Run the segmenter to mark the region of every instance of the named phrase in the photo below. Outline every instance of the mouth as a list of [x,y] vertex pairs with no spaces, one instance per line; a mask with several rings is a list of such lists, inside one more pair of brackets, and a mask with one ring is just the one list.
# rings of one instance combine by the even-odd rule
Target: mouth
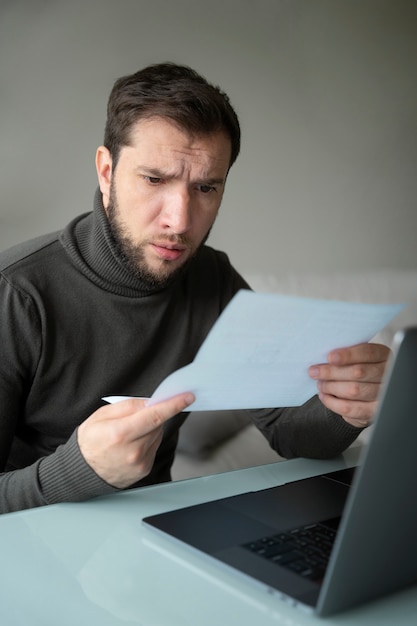
[[186,252],[188,248],[184,245],[167,242],[155,242],[150,244],[151,247],[157,256],[161,259],[168,261],[175,261],[182,257]]

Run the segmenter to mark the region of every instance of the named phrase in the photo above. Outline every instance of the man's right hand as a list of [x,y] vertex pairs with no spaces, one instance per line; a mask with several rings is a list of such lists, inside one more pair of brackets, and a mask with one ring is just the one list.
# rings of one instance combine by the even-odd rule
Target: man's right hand
[[151,406],[146,406],[146,401],[139,399],[129,399],[102,407],[85,420],[78,428],[78,444],[85,461],[107,483],[118,488],[126,488],[148,475],[152,468],[157,450],[161,442],[163,434],[163,423],[190,405],[195,399],[192,393],[184,393]]

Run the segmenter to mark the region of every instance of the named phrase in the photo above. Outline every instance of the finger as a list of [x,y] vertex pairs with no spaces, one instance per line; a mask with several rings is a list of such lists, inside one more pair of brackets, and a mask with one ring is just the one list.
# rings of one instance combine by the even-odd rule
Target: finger
[[120,418],[135,414],[136,413],[146,406],[146,400],[144,399],[132,397],[109,404],[107,404],[96,411],[90,418],[97,415],[100,419],[109,419]]
[[331,351],[328,355],[328,361],[330,364],[339,366],[348,365],[356,363],[377,363],[386,362],[390,353],[390,349],[386,346],[381,344],[367,343],[356,344],[358,345],[338,349]]
[[131,422],[135,419],[137,415],[140,415],[141,426],[139,435],[141,436],[158,428],[164,423],[175,415],[181,412],[195,401],[195,397],[192,393],[186,392],[173,397],[150,406],[144,406],[134,415],[132,417]]
[[[195,397],[192,393],[186,392],[151,406],[147,404],[148,400],[140,398],[129,398],[111,404],[107,404],[96,411],[88,420],[108,420],[134,417],[140,413],[144,415],[144,423],[149,423],[151,430],[160,425],[175,414],[180,412],[195,401]],[[155,423],[152,428],[153,419]]]
[[318,386],[319,393],[329,395],[343,399],[358,401],[369,402],[374,401],[377,397],[381,386],[377,383],[370,383],[346,381],[339,382],[337,381],[319,381],[317,386]]
[[369,402],[354,401],[336,397],[328,394],[320,393],[319,397],[322,403],[331,411],[342,416],[344,420],[354,426],[362,428],[369,426],[376,411],[377,407],[377,401]]
[[377,383],[381,382],[385,369],[385,363],[357,363],[357,364],[346,366],[335,366],[327,364],[323,364],[310,367],[308,371],[310,377],[316,380],[366,382]]

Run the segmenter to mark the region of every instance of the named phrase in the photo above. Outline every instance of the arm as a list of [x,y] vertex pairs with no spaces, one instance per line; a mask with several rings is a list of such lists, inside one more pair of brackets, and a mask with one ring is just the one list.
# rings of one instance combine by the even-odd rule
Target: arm
[[[36,290],[32,298],[20,288],[16,288],[4,277],[0,275],[0,343],[1,348],[0,375],[0,473],[0,512],[3,513],[65,501],[78,501],[112,492],[121,487],[120,475],[110,473],[114,467],[99,462],[101,455],[110,458],[112,451],[107,444],[111,441],[118,450],[119,457],[112,455],[112,463],[124,471],[135,455],[139,464],[131,476],[140,480],[149,469],[150,460],[159,443],[160,427],[150,433],[146,420],[155,419],[155,408],[138,407],[140,414],[131,419],[130,427],[135,427],[136,442],[124,440],[119,429],[123,426],[130,435],[124,411],[133,412],[125,407],[102,407],[78,428],[73,425],[69,428],[71,411],[67,409],[66,416],[55,415],[50,405],[47,420],[41,406],[48,403],[47,387],[36,384],[40,360],[45,359],[43,344],[44,338],[42,329],[47,323],[41,323],[42,314],[36,304]],[[178,412],[176,403],[168,406],[169,417]],[[146,435],[156,443],[150,451],[148,443]],[[38,406],[35,418],[32,409],[34,399]],[[146,457],[145,465],[140,463],[142,452]],[[60,431],[69,433],[61,438]]]
[[1,275],[0,280],[0,344],[1,348],[0,371],[0,473],[0,510],[0,514],[67,500],[75,501],[106,493],[114,490],[95,474],[82,457],[75,434],[52,454],[45,457],[35,450],[28,435],[25,413],[32,381],[35,376],[38,362],[41,357],[42,339],[41,327],[38,314],[31,298],[21,290],[15,288]]
[[65,445],[59,446],[54,453],[39,460],[30,466],[0,475],[0,514],[54,503],[81,501],[128,487],[144,478],[151,471],[157,450],[162,440],[164,422],[182,411],[195,400],[192,394],[184,393],[158,404],[148,407],[144,401],[134,399],[102,407],[82,423]]
[[364,428],[370,424],[377,408],[379,394],[390,350],[384,345],[367,343],[332,351],[328,356],[328,363],[315,365],[309,369],[310,376],[317,381],[319,394],[300,407],[254,412],[254,420],[267,438],[273,448],[286,458],[300,456],[316,458],[330,458],[339,454],[352,443]]
[[53,454],[43,458],[28,466],[21,469],[6,472],[0,475],[0,514],[62,502],[71,502],[80,501],[114,492],[116,489],[101,479],[88,465],[81,454],[77,441],[76,431],[65,445],[60,446]]
[[323,459],[336,457],[355,441],[362,430],[345,422],[342,417],[327,409],[316,395],[301,406],[277,409],[252,411],[252,418],[257,426],[268,440],[272,448],[285,458],[301,457]]
[[[67,500],[75,501],[106,493],[113,489],[97,476],[85,462],[80,452],[75,433],[65,444],[58,447],[55,452],[47,456],[40,450],[49,448],[43,441],[38,449],[33,442],[33,434],[28,426],[26,418],[32,385],[35,378],[39,361],[42,357],[42,327],[38,310],[32,298],[20,288],[14,287],[8,279],[0,275],[0,344],[1,348],[0,371],[0,473],[0,510],[0,514]],[[39,426],[45,431],[45,423]]]
[[345,348],[334,350],[328,354],[328,363],[312,366],[309,370],[310,376],[317,381],[320,399],[327,408],[340,414],[347,423],[360,428],[368,426],[371,422],[376,411],[380,390],[386,367],[391,351],[385,345],[369,343],[364,343]]

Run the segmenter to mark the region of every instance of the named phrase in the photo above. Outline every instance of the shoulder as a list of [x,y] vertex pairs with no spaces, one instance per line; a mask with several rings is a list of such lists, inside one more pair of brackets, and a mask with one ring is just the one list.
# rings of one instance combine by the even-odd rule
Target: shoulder
[[0,253],[0,271],[3,272],[11,270],[15,267],[35,259],[39,255],[48,250],[55,244],[58,244],[60,231],[41,236],[16,245]]
[[29,296],[32,300],[41,291],[52,289],[60,279],[60,270],[63,264],[62,258],[65,254],[59,240],[59,232],[34,238],[0,253],[0,281],[2,297],[7,293],[12,294],[18,294],[26,300]]

